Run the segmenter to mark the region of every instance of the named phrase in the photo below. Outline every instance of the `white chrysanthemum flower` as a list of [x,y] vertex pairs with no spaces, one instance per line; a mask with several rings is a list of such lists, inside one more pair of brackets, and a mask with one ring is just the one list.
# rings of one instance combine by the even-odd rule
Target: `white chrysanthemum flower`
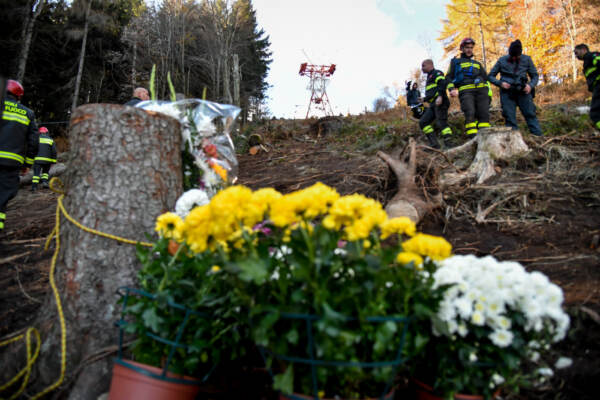
[[535,362],[539,361],[540,357],[540,353],[537,351],[532,351],[529,356],[529,357],[532,362]]
[[472,302],[465,297],[461,296],[454,301],[454,305],[461,317],[461,318],[465,319],[469,319],[473,310],[472,303]]
[[505,379],[500,375],[496,373],[494,373],[491,378],[493,382],[497,385],[504,383]]
[[552,377],[554,374],[553,370],[549,368],[540,368],[536,370],[537,374],[547,377]]
[[337,248],[335,249],[334,249],[333,253],[336,255],[343,257],[347,255],[347,251],[345,249],[341,248]]
[[198,189],[191,189],[182,194],[176,202],[175,207],[175,213],[181,217],[181,218],[185,218],[194,207],[201,206],[208,204],[210,200],[207,194],[204,190]]
[[478,311],[476,311],[472,314],[471,318],[471,322],[476,325],[481,326],[483,326],[485,323],[485,319],[484,314]]
[[499,316],[493,319],[494,325],[501,329],[506,330],[510,329],[512,324],[510,319],[507,318],[503,316]]
[[465,323],[460,323],[459,322],[457,331],[458,333],[461,337],[465,337],[468,333],[468,329]]
[[512,343],[513,338],[513,334],[511,331],[507,330],[496,330],[490,334],[489,337],[492,342],[499,347],[506,347]]
[[570,367],[573,363],[572,359],[567,357],[561,357],[556,361],[555,366],[556,369],[561,369],[565,368]]

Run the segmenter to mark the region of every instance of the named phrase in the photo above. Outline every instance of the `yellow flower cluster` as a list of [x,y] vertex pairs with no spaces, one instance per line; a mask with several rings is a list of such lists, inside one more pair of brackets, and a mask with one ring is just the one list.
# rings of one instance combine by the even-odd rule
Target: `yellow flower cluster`
[[403,252],[411,253],[422,256],[426,256],[434,260],[443,260],[451,255],[452,248],[451,244],[444,239],[444,238],[421,233],[418,233],[410,239],[402,243]]
[[380,203],[374,200],[358,194],[345,196],[338,199],[334,202],[329,210],[329,214],[323,219],[323,226],[330,230],[339,230],[343,228],[347,240],[353,241],[367,238],[372,230],[386,221],[387,216]]
[[421,265],[425,256],[438,260],[448,257],[451,251],[451,245],[443,238],[417,233],[415,224],[407,217],[388,219],[380,203],[374,200],[359,194],[340,196],[336,190],[318,182],[313,186],[284,195],[271,188],[262,189],[255,191],[243,186],[232,186],[217,193],[207,205],[194,208],[184,220],[173,213],[166,213],[158,217],[155,229],[161,236],[181,242],[186,242],[192,252],[199,253],[218,245],[227,250],[232,247],[241,249],[244,245],[244,232],[251,234],[254,226],[268,218],[274,225],[284,230],[284,241],[288,240],[292,231],[302,226],[310,235],[313,228],[310,221],[316,218],[322,217],[322,225],[327,229],[343,232],[344,239],[351,241],[363,240],[364,248],[370,248],[369,235],[378,227],[381,231],[381,238],[385,239],[394,234],[413,236],[402,244],[403,252],[397,255],[397,260],[401,265],[413,262],[417,265]]
[[403,234],[409,236],[414,236],[416,232],[416,225],[410,218],[406,217],[396,217],[398,218],[387,219],[381,226],[381,239],[385,239],[394,234]]
[[335,202],[340,196],[335,190],[319,182],[305,189],[299,190],[283,196],[273,203],[271,208],[270,217],[273,224],[279,227],[285,227],[300,222],[303,218],[312,219],[326,213],[333,202]]

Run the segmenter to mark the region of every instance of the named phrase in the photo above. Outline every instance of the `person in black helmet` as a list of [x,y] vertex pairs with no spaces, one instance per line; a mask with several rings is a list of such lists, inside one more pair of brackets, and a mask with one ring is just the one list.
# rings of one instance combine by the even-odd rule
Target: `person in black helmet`
[[[522,44],[518,39],[510,44],[508,53],[510,54],[500,57],[490,72],[488,76],[489,81],[500,88],[500,95],[503,115],[505,119],[505,125],[517,131],[518,127],[516,117],[516,107],[518,106],[526,121],[531,134],[538,136],[542,136],[542,132],[536,114],[536,110],[533,100],[534,95],[539,76],[535,66],[530,56],[522,54]],[[500,79],[495,78],[500,73]]]
[[8,80],[6,87],[6,97],[3,104],[3,110],[0,122],[0,233],[5,227],[7,203],[17,194],[19,186],[19,171],[25,173],[33,163],[38,151],[38,131],[33,111],[23,105],[19,102],[24,93],[24,89],[20,83],[14,80]]
[[490,87],[487,81],[487,74],[483,65],[479,62],[473,59],[473,53],[475,42],[472,38],[465,38],[461,41],[460,48],[461,53],[457,58],[452,59],[446,77],[449,82],[447,87],[452,97],[459,97],[461,108],[465,117],[465,130],[467,135],[476,135],[481,129],[490,128],[489,117],[489,108],[490,104],[489,91]]
[[600,52],[591,52],[586,44],[581,43],[574,47],[574,53],[578,59],[583,61],[583,71],[586,78],[588,89],[592,94],[589,115],[596,129],[600,130]]

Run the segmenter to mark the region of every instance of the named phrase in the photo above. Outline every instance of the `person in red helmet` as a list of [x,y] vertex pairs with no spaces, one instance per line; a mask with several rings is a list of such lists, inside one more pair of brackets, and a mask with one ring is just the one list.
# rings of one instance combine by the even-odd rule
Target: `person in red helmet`
[[19,173],[21,169],[24,174],[33,163],[38,151],[38,130],[35,120],[34,112],[20,103],[20,99],[24,94],[23,86],[19,82],[8,79],[6,86],[6,97],[3,103],[3,110],[0,122],[0,233],[5,227],[7,203],[17,194],[19,186]]
[[36,191],[40,180],[42,188],[48,188],[49,171],[52,164],[55,164],[57,155],[55,143],[50,136],[47,127],[39,127],[39,146],[38,153],[35,159],[33,167],[33,173],[31,191]]
[[489,118],[489,107],[490,103],[489,94],[490,88],[485,67],[479,62],[473,59],[473,53],[475,42],[472,38],[464,38],[460,44],[460,55],[452,59],[446,77],[450,82],[447,87],[452,97],[459,97],[461,108],[465,117],[465,130],[467,135],[472,135],[477,134],[479,130],[490,127]]

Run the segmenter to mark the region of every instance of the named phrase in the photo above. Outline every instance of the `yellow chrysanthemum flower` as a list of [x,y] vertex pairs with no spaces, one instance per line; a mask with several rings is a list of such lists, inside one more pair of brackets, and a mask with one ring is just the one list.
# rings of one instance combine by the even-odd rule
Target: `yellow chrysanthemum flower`
[[187,215],[183,223],[183,230],[185,234],[185,239],[193,253],[199,253],[205,251],[207,247],[212,221],[211,210],[208,204],[203,206],[196,207]]
[[181,218],[176,214],[171,212],[167,212],[159,216],[156,221],[155,230],[160,235],[165,238],[171,238],[176,240],[180,240],[182,236],[183,228],[183,222]]
[[381,239],[383,240],[387,238],[393,234],[404,234],[410,236],[414,236],[416,232],[416,226],[414,222],[407,217],[398,217],[387,220],[381,224]]
[[217,265],[213,265],[210,270],[211,273],[216,273],[220,271],[221,269],[221,267]]
[[417,266],[421,265],[423,262],[423,258],[419,255],[415,253],[407,252],[402,252],[397,255],[396,260],[399,264],[406,265],[410,263],[410,262],[414,262],[414,265]]
[[334,202],[329,210],[329,214],[323,219],[323,226],[328,229],[333,230],[338,230],[344,227],[344,232],[347,239],[353,241],[367,238],[372,230],[386,221],[387,217],[380,203],[374,200],[359,194],[344,196]]
[[451,255],[452,248],[451,244],[441,237],[420,233],[410,239],[402,243],[402,247],[405,252],[409,252],[416,253],[422,256],[427,256],[434,260],[443,260]]

